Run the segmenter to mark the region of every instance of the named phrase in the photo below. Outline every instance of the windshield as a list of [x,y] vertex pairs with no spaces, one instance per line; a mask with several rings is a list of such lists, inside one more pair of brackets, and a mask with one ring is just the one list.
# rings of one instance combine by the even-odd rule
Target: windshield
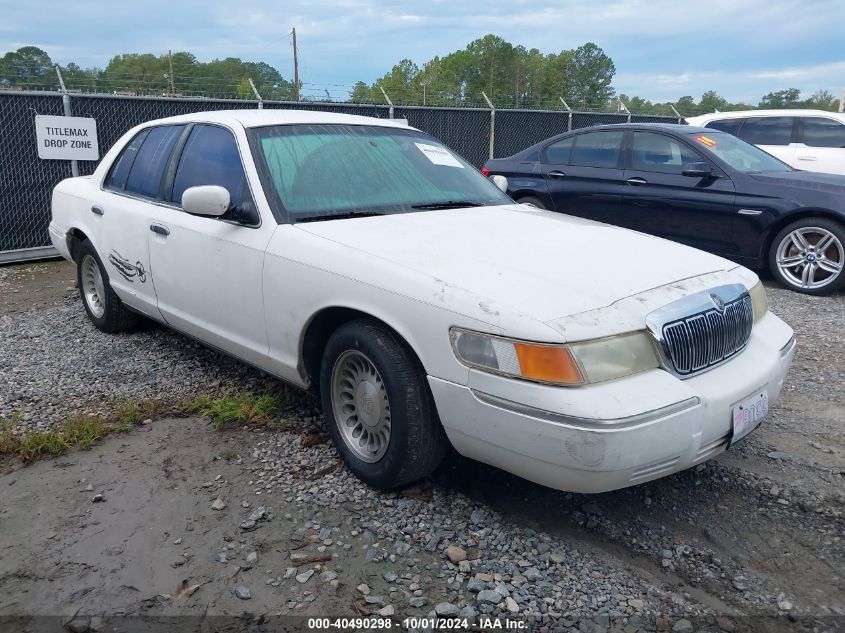
[[691,137],[700,148],[714,155],[738,171],[746,173],[775,172],[793,171],[791,167],[761,149],[727,133],[719,132],[708,133],[706,134],[695,134]]
[[477,170],[439,142],[416,130],[375,126],[320,124],[316,125],[284,125],[256,128],[251,132],[264,168],[265,186],[292,222],[370,215],[394,214],[429,209],[509,204],[511,200]]

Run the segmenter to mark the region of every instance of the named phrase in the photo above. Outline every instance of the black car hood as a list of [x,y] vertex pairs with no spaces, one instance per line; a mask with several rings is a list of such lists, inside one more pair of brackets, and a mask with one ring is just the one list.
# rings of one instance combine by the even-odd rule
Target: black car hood
[[840,196],[845,196],[845,176],[806,171],[785,172],[750,174],[750,177],[759,182],[771,185],[776,185],[798,189],[817,191]]

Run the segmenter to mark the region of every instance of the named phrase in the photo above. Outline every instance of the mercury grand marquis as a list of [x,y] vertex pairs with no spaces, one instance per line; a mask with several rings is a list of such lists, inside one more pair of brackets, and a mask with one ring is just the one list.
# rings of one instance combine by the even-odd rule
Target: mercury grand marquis
[[718,454],[757,428],[778,396],[794,352],[793,330],[769,310],[764,289],[754,273],[720,257],[635,231],[513,203],[501,176],[491,181],[435,138],[398,121],[316,112],[255,110],[200,113],[148,122],[127,132],[107,153],[91,176],[63,180],[53,191],[50,236],[62,256],[76,263],[82,304],[94,326],[106,332],[123,331],[145,316],[320,396],[329,434],[349,469],[371,486],[388,489],[425,477],[438,466],[450,445],[459,453],[553,488],[582,492],[609,491],[681,471]]

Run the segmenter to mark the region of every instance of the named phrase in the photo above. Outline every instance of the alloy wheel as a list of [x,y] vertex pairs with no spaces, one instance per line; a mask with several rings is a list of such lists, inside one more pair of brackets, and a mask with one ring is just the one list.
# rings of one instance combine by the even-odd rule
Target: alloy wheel
[[807,289],[815,289],[824,287],[836,281],[842,272],[845,261],[845,247],[835,234],[825,228],[809,226],[795,229],[784,237],[778,246],[775,260],[779,270],[785,279],[794,286]]

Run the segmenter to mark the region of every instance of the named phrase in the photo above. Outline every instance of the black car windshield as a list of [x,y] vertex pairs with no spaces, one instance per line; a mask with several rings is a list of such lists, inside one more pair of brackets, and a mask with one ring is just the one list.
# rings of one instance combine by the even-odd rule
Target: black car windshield
[[265,185],[292,222],[391,214],[437,209],[508,204],[512,201],[477,170],[439,142],[416,130],[373,125],[300,124],[263,127],[251,130],[259,159],[263,164]]
[[724,132],[709,132],[705,134],[693,134],[692,138],[698,147],[714,155],[736,170],[744,173],[781,172],[793,171],[790,166],[782,162],[770,154],[736,137]]

